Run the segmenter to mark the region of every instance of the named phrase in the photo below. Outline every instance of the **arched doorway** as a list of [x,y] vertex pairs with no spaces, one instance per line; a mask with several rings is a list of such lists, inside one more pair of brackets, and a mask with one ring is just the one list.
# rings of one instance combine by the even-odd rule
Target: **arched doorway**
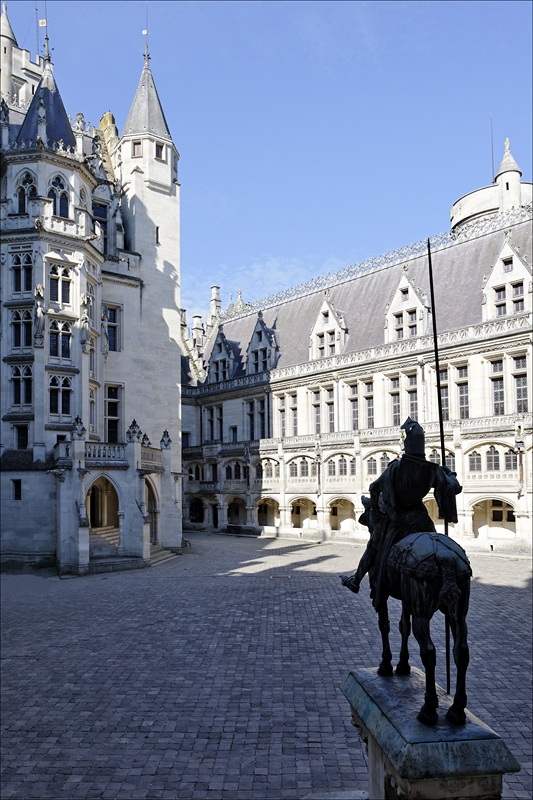
[[112,483],[106,477],[101,476],[91,486],[86,497],[86,508],[90,526],[89,550],[90,558],[106,557],[118,555],[120,541],[119,520],[118,514],[119,510],[119,500],[117,492]]
[[496,498],[490,498],[477,503],[473,507],[473,531],[475,536],[481,539],[511,539],[515,537],[516,533],[516,524],[514,510],[513,506],[508,502],[502,499]]
[[159,541],[158,522],[159,511],[156,497],[154,489],[149,482],[145,479],[145,507],[150,520],[150,545],[157,545]]
[[344,498],[337,498],[330,503],[329,510],[329,517],[330,529],[333,531],[351,532],[355,530],[355,511],[354,504],[350,501]]
[[191,523],[195,523],[200,524],[204,522],[204,508],[202,500],[200,498],[196,498],[191,501],[189,508],[189,518]]
[[271,498],[263,498],[258,501],[257,508],[257,522],[259,526],[266,527],[274,527],[280,524],[280,520],[279,503],[275,500]]
[[313,528],[317,528],[317,512],[315,503],[307,498],[298,498],[291,502],[291,524],[293,528],[302,528],[306,529]]
[[246,525],[246,504],[241,498],[235,497],[228,503],[227,512],[228,525]]

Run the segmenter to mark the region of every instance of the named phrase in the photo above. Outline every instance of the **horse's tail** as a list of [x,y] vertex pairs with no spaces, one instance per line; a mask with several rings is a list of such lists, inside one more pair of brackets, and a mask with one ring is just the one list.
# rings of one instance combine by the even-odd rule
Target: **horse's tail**
[[461,591],[457,581],[454,559],[450,556],[442,556],[437,559],[441,568],[442,578],[442,584],[439,597],[439,606],[444,606],[450,608],[456,607],[459,601],[461,595]]

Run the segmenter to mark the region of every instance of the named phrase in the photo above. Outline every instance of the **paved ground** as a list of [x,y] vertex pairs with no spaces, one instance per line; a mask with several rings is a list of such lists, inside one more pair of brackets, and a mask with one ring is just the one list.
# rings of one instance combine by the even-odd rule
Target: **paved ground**
[[[3,576],[2,624],[2,799],[153,798],[232,800],[301,800],[310,795],[316,798],[356,798],[368,787],[365,755],[339,687],[351,667],[377,665],[380,651],[376,616],[370,604],[367,583],[358,597],[341,587],[338,574],[355,567],[362,549],[346,544],[314,544],[194,533],[188,535],[193,545],[183,556],[152,569],[67,579],[48,574]],[[502,736],[522,766],[522,771],[505,779],[504,798],[531,798],[531,561],[524,559],[471,554],[474,577],[469,619],[471,662],[468,678],[469,709]],[[432,626],[439,653],[439,683],[444,683],[441,619]],[[394,630],[398,616],[396,603],[391,614]]]

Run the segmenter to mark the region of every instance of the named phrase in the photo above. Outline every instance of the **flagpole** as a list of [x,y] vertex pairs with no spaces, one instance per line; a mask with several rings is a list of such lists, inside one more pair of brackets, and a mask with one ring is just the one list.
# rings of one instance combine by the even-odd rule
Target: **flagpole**
[[[437,330],[436,310],[434,292],[430,239],[428,238],[427,243],[431,307],[434,345],[435,363],[438,409],[441,452],[441,464],[445,467],[446,461],[445,446],[440,375],[440,368],[438,347]],[[445,619],[446,653],[446,666],[447,694],[450,694],[450,629],[448,617],[446,613]],[[448,537],[448,522],[446,518],[444,520],[444,533]]]

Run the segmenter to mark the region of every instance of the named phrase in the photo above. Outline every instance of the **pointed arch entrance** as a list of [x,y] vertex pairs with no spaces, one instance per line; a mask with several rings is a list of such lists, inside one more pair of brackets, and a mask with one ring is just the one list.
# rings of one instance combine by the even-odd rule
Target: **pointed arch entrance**
[[117,555],[120,542],[119,517],[119,498],[116,490],[112,483],[104,476],[99,476],[90,487],[86,497],[86,508],[90,526],[90,535],[89,548],[90,558],[107,557]]
[[150,482],[145,479],[145,506],[150,522],[150,545],[157,545],[159,542],[159,530],[158,525],[159,509],[156,494]]

